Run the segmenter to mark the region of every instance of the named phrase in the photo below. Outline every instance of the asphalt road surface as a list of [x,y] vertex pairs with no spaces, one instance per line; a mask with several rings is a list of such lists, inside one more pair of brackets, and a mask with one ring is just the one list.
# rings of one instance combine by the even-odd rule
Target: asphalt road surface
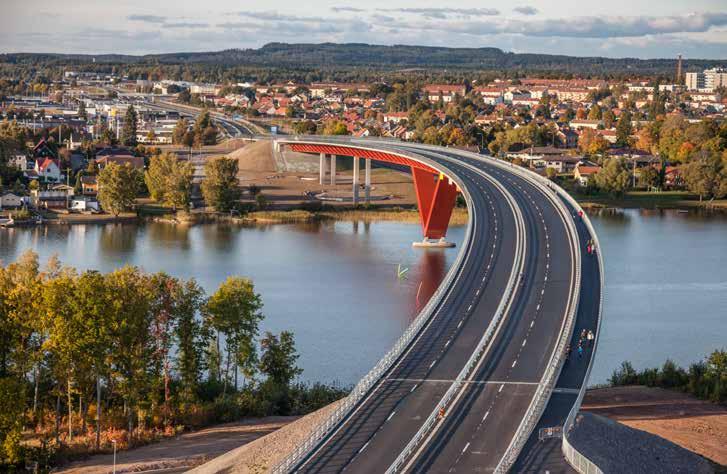
[[[401,143],[386,143],[386,148],[417,153],[442,164],[458,175],[471,196],[473,234],[458,274],[426,325],[389,371],[370,391],[352,412],[297,468],[301,472],[385,472],[420,428],[470,358],[501,305],[505,308],[495,333],[470,377],[429,436],[410,459],[406,469],[413,472],[481,472],[493,470],[501,460],[527,411],[564,328],[564,323],[572,301],[576,242],[571,242],[564,220],[574,218],[566,213],[564,217],[550,198],[558,200],[550,190],[542,190],[510,171],[460,152],[444,149],[425,149]],[[503,302],[508,284],[513,278],[516,282],[512,298]]]

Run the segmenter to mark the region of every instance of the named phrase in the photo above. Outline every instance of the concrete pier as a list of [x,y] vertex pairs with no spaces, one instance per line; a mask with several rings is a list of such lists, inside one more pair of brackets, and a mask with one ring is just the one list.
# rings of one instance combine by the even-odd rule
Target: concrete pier
[[336,185],[336,155],[332,154],[330,158],[330,184],[332,185]]
[[365,161],[365,202],[368,203],[370,202],[371,180],[371,159],[366,158]]
[[352,184],[353,188],[353,204],[357,206],[359,199],[359,161],[360,161],[359,157],[353,157],[353,180]]
[[325,184],[325,179],[327,171],[326,154],[324,153],[320,153],[319,176],[319,182],[320,186]]

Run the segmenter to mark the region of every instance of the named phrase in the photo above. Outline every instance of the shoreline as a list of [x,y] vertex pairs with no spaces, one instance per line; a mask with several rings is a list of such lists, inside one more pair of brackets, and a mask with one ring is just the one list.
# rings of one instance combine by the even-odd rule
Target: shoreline
[[[138,213],[124,213],[118,216],[106,214],[55,214],[39,223],[20,223],[9,228],[28,228],[40,226],[48,226],[90,224],[117,224],[140,223],[147,221],[183,225],[194,225],[219,222],[225,222],[246,225],[265,225],[321,222],[326,220],[341,221],[361,221],[366,222],[387,221],[407,223],[419,223],[420,216],[414,207],[379,207],[373,206],[368,208],[353,208],[327,207],[317,210],[310,210],[300,207],[271,210],[252,211],[244,215],[238,216],[206,211],[190,213],[186,218],[178,218],[176,214],[156,208],[155,212],[149,212],[143,209]],[[705,206],[705,202],[670,196],[657,196],[639,195],[616,198],[580,196],[575,198],[583,208],[589,211],[595,211],[621,209],[694,211],[723,215],[727,210],[727,200],[716,201],[710,206]],[[449,225],[465,225],[468,218],[467,208],[454,208]]]

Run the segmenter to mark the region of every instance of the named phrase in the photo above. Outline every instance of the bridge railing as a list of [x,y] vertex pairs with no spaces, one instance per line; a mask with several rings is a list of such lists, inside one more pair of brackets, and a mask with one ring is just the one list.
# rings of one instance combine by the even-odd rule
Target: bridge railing
[[[456,276],[460,273],[463,262],[469,252],[464,250],[469,248],[472,243],[473,211],[471,207],[472,200],[468,191],[462,182],[450,171],[445,166],[413,153],[398,153],[425,163],[444,172],[454,179],[464,196],[468,207],[468,223],[461,250],[447,275],[419,314],[394,345],[384,356],[358,383],[351,392],[326,419],[316,426],[301,444],[271,470],[275,473],[283,473],[291,471],[308,457],[349,414],[401,356],[405,350],[435,313],[446,292],[448,292]],[[284,142],[288,141],[320,143],[327,142],[320,137],[307,139],[301,137],[288,139],[281,137],[280,141]],[[340,145],[339,140],[329,140]],[[353,148],[358,145],[348,142]]]
[[581,474],[602,474],[601,469],[594,463],[575,449],[570,443],[568,439],[586,392],[587,386],[595,358],[595,354],[600,334],[603,310],[605,287],[605,278],[604,271],[603,252],[598,237],[588,216],[579,204],[569,194],[567,199],[570,204],[582,214],[583,220],[590,235],[594,242],[598,260],[600,284],[600,291],[599,306],[596,329],[593,345],[593,348],[584,379],[576,400],[564,424],[563,431],[563,438],[562,451],[567,461]]

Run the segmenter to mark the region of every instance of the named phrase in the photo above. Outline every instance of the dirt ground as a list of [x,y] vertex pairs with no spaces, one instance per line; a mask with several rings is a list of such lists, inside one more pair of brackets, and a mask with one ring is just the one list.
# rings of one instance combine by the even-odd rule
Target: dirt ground
[[697,399],[686,394],[656,388],[636,387],[619,387],[589,390],[583,402],[583,410],[607,417],[633,428],[645,431],[661,437],[703,456],[722,466],[727,465],[727,408],[708,402]]
[[[326,204],[336,206],[351,206],[353,170],[339,169],[336,175],[336,186],[330,185],[330,176],[326,176],[326,184],[320,185],[318,172],[310,173],[277,171],[270,144],[262,142],[249,144],[230,153],[227,156],[238,160],[240,184],[244,187],[254,185],[258,186],[270,205],[277,208],[293,207],[307,201],[316,202],[316,199],[305,193],[325,193],[332,197],[343,198],[342,202],[326,200]],[[372,171],[372,186],[371,195],[373,204],[385,206],[409,206],[417,203],[411,176],[405,173],[375,167]],[[364,195],[362,188],[359,195],[362,203]],[[363,171],[360,179],[363,179]]]
[[[159,442],[127,451],[117,453],[116,473],[153,471],[182,472],[204,463],[209,460],[273,432],[297,419],[297,417],[267,417],[260,419],[248,420],[220,425],[198,431],[183,434],[176,438]],[[70,474],[104,474],[111,473],[113,469],[113,455],[95,455],[86,460],[72,463],[54,472]]]

